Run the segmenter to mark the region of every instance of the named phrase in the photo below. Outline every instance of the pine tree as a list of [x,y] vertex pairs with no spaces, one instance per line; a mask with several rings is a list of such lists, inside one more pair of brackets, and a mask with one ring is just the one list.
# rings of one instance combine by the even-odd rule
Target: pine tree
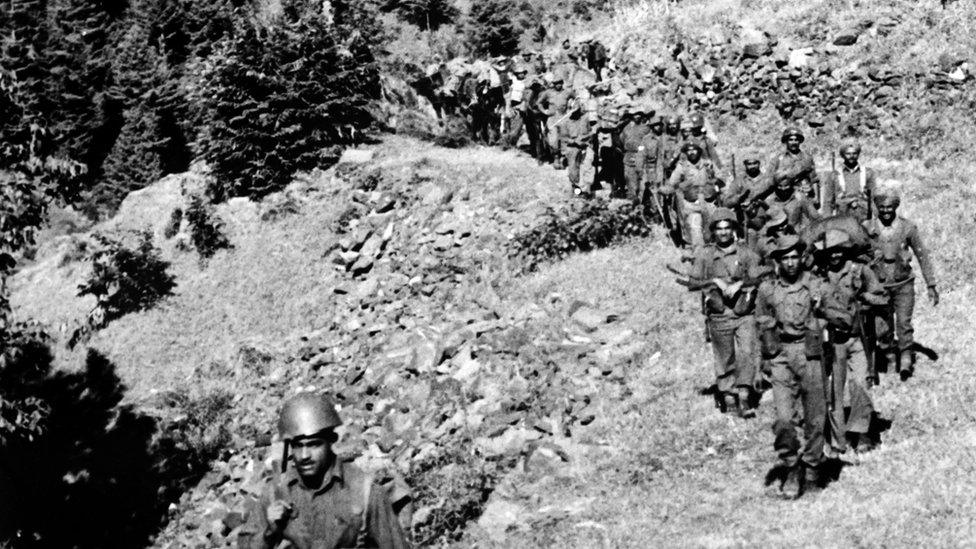
[[479,0],[472,5],[466,34],[476,53],[493,56],[500,55],[510,55],[516,51],[520,36],[524,29],[520,25],[520,12],[518,6],[506,0]]

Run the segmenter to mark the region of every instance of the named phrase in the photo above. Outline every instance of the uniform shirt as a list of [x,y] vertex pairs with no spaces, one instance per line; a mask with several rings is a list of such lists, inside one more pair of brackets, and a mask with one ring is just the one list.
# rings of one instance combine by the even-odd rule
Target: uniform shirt
[[808,198],[797,191],[793,191],[785,201],[781,199],[774,193],[767,197],[765,201],[768,209],[773,206],[779,206],[784,210],[787,216],[787,223],[791,226],[798,232],[802,232],[810,222],[819,219],[819,214]]
[[819,186],[820,182],[819,177],[816,171],[813,156],[806,152],[801,150],[798,154],[794,155],[786,151],[772,157],[768,165],[768,173],[775,175],[779,172],[785,172],[795,176],[803,175],[796,182],[810,185],[811,189]]
[[525,93],[526,86],[525,85],[526,79],[520,79],[512,75],[509,94],[509,99],[511,103],[520,103],[522,100]]
[[734,208],[740,206],[743,201],[759,201],[765,198],[772,188],[772,183],[769,177],[762,171],[754,177],[750,176],[744,171],[739,173],[728,186],[723,189],[722,198],[722,205],[729,208]]
[[683,141],[682,148],[683,151],[683,144],[692,143],[696,144],[701,148],[703,155],[707,158],[717,167],[721,169],[723,165],[712,140],[705,134],[694,135],[687,133]]
[[861,222],[867,219],[869,200],[874,195],[876,187],[876,175],[874,171],[860,165],[851,170],[844,166],[829,174],[824,184],[823,201],[823,214],[828,215],[852,215]]
[[926,286],[936,286],[934,271],[927,248],[922,241],[916,225],[907,219],[897,216],[887,228],[877,217],[866,221],[864,226],[872,240],[877,261],[877,273],[885,284],[914,280],[911,264],[911,255],[914,254],[919,264]]
[[652,132],[649,132],[642,137],[638,147],[636,159],[636,165],[638,169],[643,176],[644,180],[650,182],[660,182],[663,177],[658,171],[662,163],[662,136],[657,135]]
[[558,117],[564,115],[567,109],[569,101],[573,96],[573,92],[569,90],[565,89],[558,91],[554,89],[549,89],[541,93],[538,102],[539,106],[542,113],[549,117]]
[[636,165],[636,153],[638,152],[642,138],[650,132],[649,125],[641,123],[629,122],[621,131],[621,137],[624,152],[631,155],[630,162],[631,165]]
[[693,202],[698,200],[699,196],[707,198],[714,197],[717,193],[715,186],[715,171],[711,162],[703,158],[693,165],[689,160],[684,160],[679,163],[666,184],[662,188],[662,192],[669,194],[679,193],[686,201]]
[[838,271],[827,269],[823,277],[824,283],[824,312],[828,322],[838,327],[835,321],[839,320],[847,324],[844,329],[849,331],[853,335],[860,335],[860,324],[857,320],[860,314],[862,302],[871,305],[883,305],[887,302],[884,289],[874,272],[864,264],[851,261],[847,261]]
[[[293,468],[284,474],[280,485],[269,482],[260,499],[249,509],[247,523],[242,529],[238,541],[238,547],[250,549],[269,549],[276,546],[281,540],[268,540],[263,536],[268,527],[265,511],[273,500],[280,499],[292,504],[291,516],[285,530],[285,538],[298,540],[297,548],[324,549],[355,547],[360,534],[366,500],[366,481],[373,482],[357,466],[348,462],[336,461],[324,476],[322,486],[317,489],[306,489]],[[366,511],[366,538],[372,547],[399,549],[408,547],[384,488],[372,483]]]
[[676,167],[682,157],[681,150],[682,140],[680,136],[666,134],[661,137],[661,157],[664,163],[663,168],[665,176],[669,176]]
[[[740,243],[734,243],[726,248],[722,248],[715,244],[709,244],[699,249],[694,259],[689,277],[699,280],[709,280],[717,278],[730,283],[748,279],[757,279],[767,271],[760,264],[759,256],[753,251]],[[752,314],[751,293],[754,289],[744,289],[730,299],[723,296],[721,290],[715,289],[708,292],[717,291],[722,304],[718,307],[710,307],[709,317],[740,317]],[[715,305],[719,304],[717,299]]]
[[823,286],[821,280],[807,272],[802,272],[797,281],[789,283],[779,277],[772,280],[763,281],[758,288],[755,307],[758,326],[764,329],[777,328],[782,335],[792,339],[798,339],[804,336],[808,330],[818,328],[815,313],[819,308],[823,292]]
[[560,133],[562,142],[567,146],[571,147],[584,149],[589,146],[589,138],[591,134],[590,124],[585,114],[578,117],[571,116],[564,120],[560,126]]

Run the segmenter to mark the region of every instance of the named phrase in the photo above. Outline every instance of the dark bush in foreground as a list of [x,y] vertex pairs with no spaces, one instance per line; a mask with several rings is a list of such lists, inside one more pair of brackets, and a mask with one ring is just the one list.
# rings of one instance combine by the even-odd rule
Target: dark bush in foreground
[[569,207],[559,210],[549,209],[536,226],[529,230],[519,234],[510,242],[510,254],[523,262],[526,270],[534,270],[543,261],[563,259],[571,253],[579,251],[583,252],[606,247],[624,238],[650,235],[652,224],[639,208],[629,204],[613,205],[602,200],[574,201]]

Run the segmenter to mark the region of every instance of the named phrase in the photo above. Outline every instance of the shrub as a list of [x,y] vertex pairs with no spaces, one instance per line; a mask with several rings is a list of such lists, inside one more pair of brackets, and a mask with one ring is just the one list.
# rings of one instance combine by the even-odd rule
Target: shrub
[[378,71],[366,39],[355,31],[346,37],[340,35],[345,27],[333,24],[319,12],[291,14],[292,10],[285,10],[285,14],[266,27],[247,25],[234,37],[224,41],[202,70],[198,109],[205,114],[205,129],[198,141],[200,152],[213,168],[215,179],[208,191],[217,202],[236,195],[258,198],[283,188],[296,171],[305,171],[337,161],[337,151],[330,148],[359,141],[372,120],[367,110],[367,102],[379,94]]
[[606,247],[623,238],[632,237],[643,237],[650,234],[652,224],[643,214],[641,208],[628,204],[616,206],[600,200],[574,202],[570,206],[560,210],[549,209],[538,224],[531,229],[515,236],[510,245],[510,254],[524,262],[525,270],[534,270],[545,260],[562,259],[571,253],[579,251],[583,252]]
[[137,233],[137,242],[134,248],[128,247],[121,238],[95,234],[96,246],[90,258],[92,262],[92,272],[87,281],[79,287],[79,296],[94,295],[98,301],[97,309],[99,313],[94,319],[93,327],[97,329],[126,314],[150,308],[163,298],[172,294],[172,290],[176,285],[173,276],[167,272],[169,263],[161,259],[159,250],[153,245],[152,236],[148,231]]
[[193,196],[187,209],[186,214],[191,240],[198,253],[205,259],[209,259],[220,249],[232,247],[223,230],[223,222],[215,214],[211,205],[198,196]]

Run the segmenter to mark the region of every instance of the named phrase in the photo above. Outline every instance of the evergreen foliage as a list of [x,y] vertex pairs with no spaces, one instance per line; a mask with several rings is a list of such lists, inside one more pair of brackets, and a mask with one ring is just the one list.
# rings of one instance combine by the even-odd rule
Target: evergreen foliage
[[232,247],[223,230],[223,223],[213,210],[213,207],[198,196],[192,196],[186,215],[192,243],[203,259],[211,258],[218,250]]
[[451,23],[460,15],[458,10],[449,0],[387,0],[383,7],[384,11],[394,12],[403,20],[417,26],[422,30],[436,30],[442,25]]
[[[307,170],[333,162],[338,156],[338,147],[363,139],[362,131],[371,123],[367,102],[378,95],[378,71],[366,39],[356,31],[351,32],[344,26],[320,13],[286,9],[285,14],[269,26],[245,25],[233,38],[226,40],[208,61],[202,76],[203,86],[198,96],[205,118],[204,129],[198,141],[201,155],[212,167],[216,180],[209,190],[216,201],[236,196],[261,197],[284,187],[296,171]],[[351,18],[356,11],[347,11]]]
[[169,263],[161,258],[159,249],[154,246],[151,233],[147,231],[138,234],[135,247],[128,247],[122,238],[103,235],[95,235],[97,246],[91,256],[92,272],[87,281],[79,287],[79,295],[93,295],[98,301],[97,309],[102,317],[92,326],[96,329],[126,314],[150,308],[163,298],[171,294],[175,284],[174,277],[167,272]]
[[477,54],[494,56],[503,55],[511,55],[516,51],[521,36],[524,30],[521,20],[521,12],[520,5],[506,0],[480,0],[472,4],[466,31],[469,43]]

